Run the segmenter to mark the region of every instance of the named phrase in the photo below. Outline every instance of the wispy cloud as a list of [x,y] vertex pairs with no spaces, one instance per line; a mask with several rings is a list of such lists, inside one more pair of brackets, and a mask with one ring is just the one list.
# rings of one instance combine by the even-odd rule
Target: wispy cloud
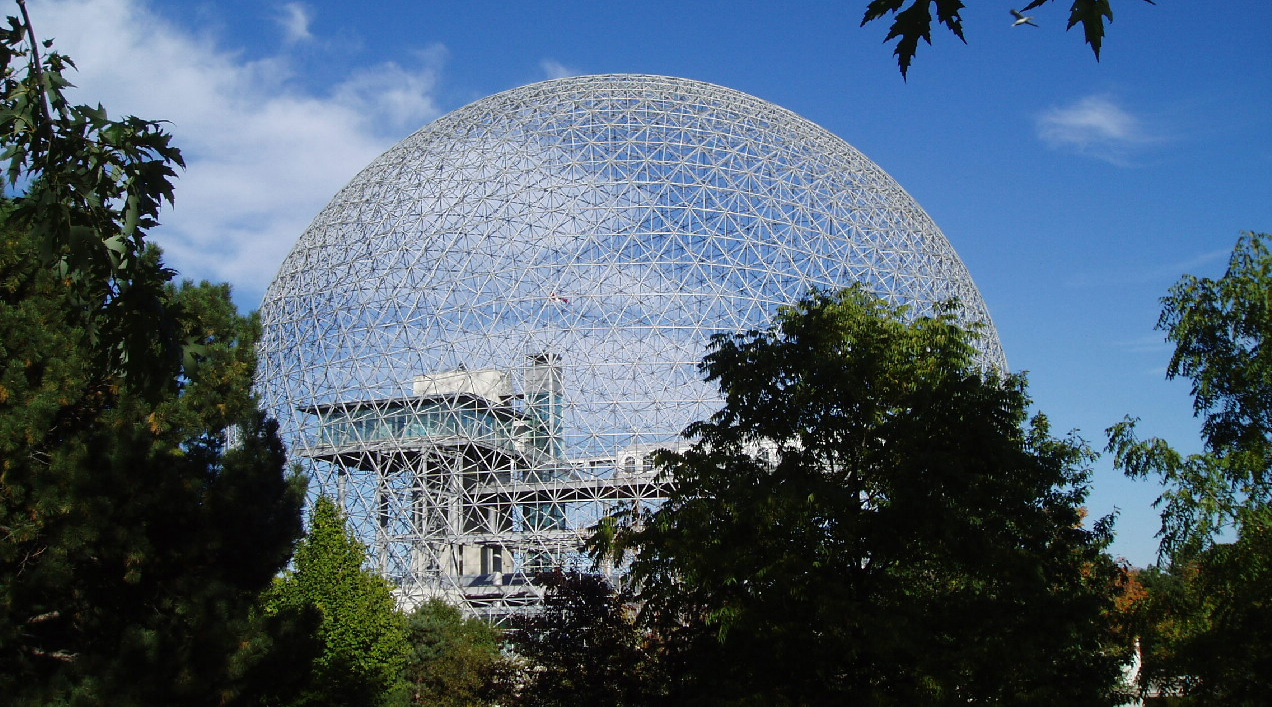
[[1136,338],[1118,341],[1114,342],[1114,346],[1121,350],[1136,353],[1161,354],[1170,350],[1171,346],[1162,333],[1157,333]]
[[277,19],[284,32],[285,41],[290,44],[312,39],[310,28],[311,17],[309,9],[300,2],[290,2],[280,7],[280,13]]
[[1137,262],[1134,266],[1115,271],[1105,270],[1093,270],[1077,273],[1066,281],[1067,287],[1084,289],[1094,286],[1162,284],[1162,295],[1166,293],[1165,288],[1185,275],[1194,274],[1201,276],[1207,273],[1217,276],[1215,264],[1223,262],[1230,254],[1230,249],[1216,249],[1166,263]]
[[[353,71],[320,94],[300,87],[284,46],[262,59],[248,60],[213,37],[199,35],[165,22],[138,0],[58,0],[34,6],[36,28],[78,62],[73,99],[80,103],[101,102],[114,114],[131,114],[167,121],[188,162],[176,190],[177,202],[155,234],[170,263],[186,277],[233,282],[240,302],[254,307],[292,244],[330,197],[359,170],[395,141],[441,113],[433,97],[445,51],[439,46],[421,52],[407,65],[392,62]],[[296,19],[290,39],[309,31],[309,16],[303,6],[289,5]]]
[[1036,125],[1039,138],[1053,148],[1070,149],[1121,166],[1130,166],[1133,154],[1143,147],[1160,139],[1152,133],[1140,118],[1130,113],[1108,95],[1090,95],[1068,105],[1050,108],[1037,116]]
[[446,47],[438,44],[416,53],[417,66],[413,68],[404,67],[394,62],[388,62],[372,67],[356,70],[335,89],[334,97],[339,104],[355,108],[364,114],[375,113],[392,125],[408,129],[417,127],[439,115],[441,111],[434,98],[441,67],[447,55]]
[[547,78],[552,79],[564,78],[579,75],[580,72],[552,59],[545,58],[540,63],[541,70],[546,74]]

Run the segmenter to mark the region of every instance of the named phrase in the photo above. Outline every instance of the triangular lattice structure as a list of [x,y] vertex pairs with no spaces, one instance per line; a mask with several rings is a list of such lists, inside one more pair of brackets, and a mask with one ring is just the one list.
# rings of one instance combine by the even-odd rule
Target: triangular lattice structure
[[811,291],[861,282],[888,299],[928,313],[936,303],[958,297],[966,320],[984,323],[984,364],[1004,368],[1002,351],[980,294],[946,238],[897,182],[844,141],[791,112],[732,89],[677,78],[613,75],[568,78],[522,87],[478,101],[436,121],[386,152],[345,187],[302,235],[264,298],[259,391],[281,425],[293,458],[306,466],[318,491],[338,496],[405,603],[440,595],[493,618],[539,600],[528,579],[538,569],[579,561],[579,543],[597,517],[619,508],[656,502],[666,489],[648,464],[652,450],[677,444],[683,427],[716,411],[719,397],[696,370],[710,336],[765,326],[776,309]]

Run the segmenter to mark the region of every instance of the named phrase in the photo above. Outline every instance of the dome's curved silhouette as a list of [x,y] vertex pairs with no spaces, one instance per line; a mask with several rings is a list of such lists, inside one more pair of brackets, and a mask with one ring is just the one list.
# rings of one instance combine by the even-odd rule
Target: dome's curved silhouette
[[665,76],[608,75],[561,79],[509,90],[452,112],[394,146],[351,181],[315,219],[287,258],[265,296],[258,387],[269,410],[279,418],[293,458],[305,462],[318,489],[338,496],[405,597],[444,594],[488,613],[535,598],[523,581],[525,572],[569,558],[584,524],[616,503],[641,502],[660,493],[645,465],[645,455],[718,407],[718,396],[696,370],[710,335],[764,326],[777,307],[815,288],[838,288],[856,281],[919,312],[956,296],[966,320],[984,322],[982,357],[987,366],[1004,367],[1002,351],[980,294],[950,244],[916,202],[885,172],[841,139],[790,111],[728,88]]

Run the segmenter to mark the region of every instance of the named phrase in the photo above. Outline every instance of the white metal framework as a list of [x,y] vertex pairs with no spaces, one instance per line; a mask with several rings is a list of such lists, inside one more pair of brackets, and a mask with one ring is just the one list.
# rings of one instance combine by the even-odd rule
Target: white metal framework
[[315,219],[287,258],[265,296],[258,389],[279,421],[293,458],[307,467],[317,491],[338,496],[405,603],[441,595],[489,617],[538,601],[527,579],[537,569],[574,562],[588,525],[621,505],[655,503],[665,489],[648,463],[651,451],[674,444],[687,423],[713,414],[720,400],[696,369],[710,336],[765,326],[775,309],[810,292],[861,281],[882,296],[926,313],[937,302],[957,297],[967,320],[985,323],[982,353],[986,366],[1006,366],[985,305],[962,262],[932,220],[888,174],[838,137],[787,110],[734,90],[682,79],[632,74],[563,78],[506,91],[450,113],[394,146],[353,179]]

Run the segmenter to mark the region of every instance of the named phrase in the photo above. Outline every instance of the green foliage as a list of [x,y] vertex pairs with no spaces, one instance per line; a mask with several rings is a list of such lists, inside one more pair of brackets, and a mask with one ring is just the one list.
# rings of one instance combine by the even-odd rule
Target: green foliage
[[619,557],[632,550],[631,572],[642,606],[642,624],[662,648],[675,700],[747,704],[965,704],[972,702],[1107,704],[1127,649],[1115,644],[1113,601],[1121,585],[1121,571],[1103,551],[1111,537],[1109,517],[1087,530],[1081,526],[1092,454],[1079,439],[1054,439],[1041,415],[1028,422],[1023,379],[979,370],[975,361],[974,332],[962,329],[949,312],[915,318],[856,287],[834,295],[818,294],[780,313],[772,329],[716,338],[702,366],[708,378],[718,383],[726,401],[719,414],[686,430],[694,445],[683,453],[661,453],[659,461],[678,482],[666,503],[630,530],[596,538],[598,550]]
[[655,658],[643,643],[633,611],[602,576],[556,570],[536,576],[536,582],[545,588],[545,602],[541,612],[514,618],[508,640],[516,655],[526,661],[514,704],[541,707],[576,705],[634,705],[651,703],[664,686],[657,677]]
[[1272,552],[1266,530],[1258,535],[1246,535],[1236,542],[1211,546],[1186,562],[1177,562],[1167,570],[1152,568],[1139,574],[1149,594],[1134,616],[1142,641],[1144,660],[1141,684],[1178,696],[1179,704],[1216,705],[1258,705],[1266,703],[1269,672],[1272,668],[1272,617],[1266,608],[1272,604],[1272,585],[1269,581],[1268,559]]
[[1185,276],[1167,294],[1158,326],[1177,347],[1167,370],[1168,379],[1183,376],[1191,379],[1195,414],[1202,418],[1203,454],[1181,456],[1161,439],[1138,440],[1131,418],[1109,429],[1109,446],[1121,468],[1134,477],[1160,476],[1167,488],[1163,496],[1163,551],[1170,556],[1183,556],[1206,547],[1224,528],[1239,528],[1249,522],[1266,523],[1263,510],[1272,500],[1272,403],[1272,349],[1264,344],[1272,337],[1272,259],[1264,234],[1246,233],[1238,240],[1225,275],[1218,280]]
[[[230,667],[235,680],[231,690],[223,691],[220,703],[228,705],[287,705],[300,701],[314,683],[316,662],[323,651],[323,644],[317,632],[323,616],[314,606],[286,607],[269,607],[258,601],[252,612]],[[269,594],[267,589],[263,598],[268,599]]]
[[187,284],[164,293],[184,314],[176,325],[207,348],[207,362],[157,400],[135,394],[95,366],[90,338],[73,306],[72,287],[37,262],[31,237],[7,230],[0,255],[0,465],[0,645],[0,692],[19,702],[50,702],[69,697],[122,704],[213,701],[220,692],[238,690],[231,662],[250,626],[249,611],[257,595],[286,561],[298,532],[303,483],[284,478],[284,453],[274,425],[258,411],[249,391],[254,365],[255,323],[236,313],[226,287]]
[[[1202,418],[1203,452],[1184,456],[1159,438],[1139,439],[1133,418],[1109,428],[1109,450],[1115,454],[1115,464],[1133,478],[1158,477],[1165,487],[1162,496],[1162,555],[1172,561],[1172,573],[1181,587],[1155,606],[1161,618],[1151,625],[1169,624],[1171,631],[1159,631],[1164,652],[1155,680],[1177,679],[1186,692],[1209,704],[1257,704],[1272,690],[1272,602],[1272,475],[1272,353],[1267,345],[1272,331],[1272,257],[1265,234],[1244,233],[1238,241],[1223,277],[1216,279],[1183,276],[1164,299],[1158,326],[1176,346],[1167,374],[1191,379],[1195,413]],[[1224,533],[1235,533],[1236,542],[1218,543]]]
[[[860,25],[866,25],[892,14],[893,19],[884,42],[898,40],[894,51],[903,77],[907,75],[921,39],[931,45],[932,6],[935,5],[937,22],[945,26],[962,41],[966,42],[961,14],[964,4],[959,0],[910,0],[907,7],[906,0],[870,0]],[[1066,30],[1082,24],[1085,42],[1090,45],[1098,62],[1102,46],[1106,24],[1113,21],[1111,0],[1073,0]],[[1047,5],[1054,0],[1033,0],[1021,10],[1028,11]],[[1155,0],[1144,0],[1152,5]]]
[[1192,630],[1188,623],[1199,613],[1182,609],[1194,598],[1188,593],[1187,573],[1152,566],[1146,569],[1132,571],[1140,596],[1128,607],[1124,617],[1127,630],[1139,640],[1143,659],[1140,672],[1141,685],[1151,684],[1163,689],[1172,691],[1180,688],[1177,651],[1179,638]]
[[406,629],[410,652],[405,675],[410,688],[411,704],[463,707],[488,704],[499,700],[502,680],[510,669],[500,649],[501,631],[488,623],[476,618],[465,618],[458,608],[438,599],[433,599],[419,606],[406,617]]
[[1261,523],[1245,524],[1237,541],[1212,547],[1179,568],[1185,579],[1184,604],[1171,607],[1184,625],[1169,645],[1176,654],[1171,676],[1182,676],[1186,694],[1207,705],[1265,705],[1272,683],[1272,528],[1265,517]]
[[0,142],[14,196],[4,202],[0,231],[0,602],[0,692],[10,704],[218,704],[259,702],[261,669],[282,659],[268,630],[291,636],[284,623],[251,614],[255,601],[286,562],[299,531],[304,482],[284,475],[284,452],[274,424],[259,411],[251,390],[258,324],[238,314],[224,285],[169,285],[173,273],[144,239],[164,203],[172,201],[172,179],[181,157],[157,123],[131,118],[112,122],[101,107],[76,106],[67,101],[69,59],[38,43],[22,1],[0,36]]
[[146,254],[145,231],[157,225],[161,206],[173,198],[174,167],[183,165],[181,155],[157,122],[130,117],[111,121],[102,107],[71,104],[65,90],[73,86],[63,73],[75,64],[67,57],[49,50],[50,42],[38,43],[23,2],[18,0],[21,17],[8,17],[8,27],[0,32],[0,142],[9,185],[18,189],[9,221],[13,228],[32,235],[38,260],[68,281],[68,301],[78,314],[96,365],[128,379],[135,388],[151,393],[173,384],[173,371],[182,364],[183,341],[163,289],[174,273]]
[[313,506],[309,532],[296,548],[293,568],[276,581],[267,602],[268,613],[316,611],[321,618],[316,632],[323,649],[314,661],[314,678],[292,705],[381,705],[399,684],[409,651],[405,626],[387,581],[364,567],[367,549],[347,527],[344,514],[331,499],[321,496]]

